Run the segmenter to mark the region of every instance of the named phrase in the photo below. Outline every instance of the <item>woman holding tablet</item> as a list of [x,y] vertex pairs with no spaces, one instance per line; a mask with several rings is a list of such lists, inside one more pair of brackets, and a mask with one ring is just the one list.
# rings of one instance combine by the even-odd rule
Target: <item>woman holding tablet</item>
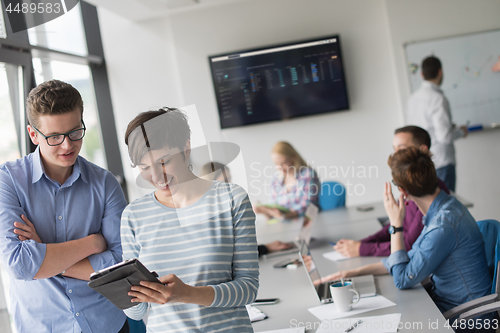
[[[310,202],[318,206],[318,197],[320,190],[320,183],[316,172],[309,166],[292,145],[287,142],[279,142],[274,145],[271,155],[272,159],[277,171],[271,182],[271,198],[274,205],[279,207],[274,207],[271,205],[260,206],[256,207],[255,212],[263,214],[270,218],[294,218],[298,216],[302,216]],[[284,212],[282,207],[286,208],[288,211]]]
[[132,164],[140,169],[142,179],[155,186],[156,191],[136,200],[125,209],[122,216],[121,234],[124,259],[137,258],[150,270],[159,273],[162,284],[142,281],[140,286],[134,286],[129,294],[138,305],[124,311],[128,317],[139,320],[149,311],[147,326],[148,332],[184,331],[197,332],[253,332],[245,305],[254,302],[258,287],[258,259],[255,235],[255,217],[247,193],[238,185],[221,182],[212,182],[195,176],[189,163],[190,149],[190,131],[185,114],[176,109],[165,108],[140,114],[128,124],[125,139]]

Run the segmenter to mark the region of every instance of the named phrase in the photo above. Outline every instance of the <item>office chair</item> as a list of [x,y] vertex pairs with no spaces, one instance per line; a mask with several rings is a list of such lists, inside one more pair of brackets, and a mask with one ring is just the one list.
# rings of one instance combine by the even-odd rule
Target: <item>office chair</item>
[[319,204],[320,208],[324,211],[336,208],[345,206],[346,196],[346,192],[345,188],[341,183],[333,181],[326,181],[328,182],[323,182],[321,187],[321,191],[319,195]]
[[496,311],[500,316],[500,304],[499,291],[500,279],[498,274],[500,267],[500,222],[493,220],[484,220],[477,222],[485,243],[486,257],[489,270],[492,277],[492,283],[491,294],[462,304],[448,311],[443,314],[446,319],[450,319],[456,316],[460,319],[468,320],[478,316]]

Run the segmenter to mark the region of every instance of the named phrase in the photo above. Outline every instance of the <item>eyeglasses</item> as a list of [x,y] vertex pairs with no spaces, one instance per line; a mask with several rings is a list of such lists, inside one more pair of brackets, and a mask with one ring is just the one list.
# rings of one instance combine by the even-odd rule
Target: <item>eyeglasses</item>
[[399,187],[398,183],[397,185],[396,183],[393,179],[392,182],[396,187]]
[[77,141],[82,140],[85,135],[86,128],[82,118],[81,123],[82,121],[83,128],[77,129],[66,133],[60,134],[51,135],[47,136],[40,132],[36,127],[32,126],[36,131],[46,139],[48,145],[51,146],[55,146],[59,145],[63,143],[66,137],[67,137],[72,141]]

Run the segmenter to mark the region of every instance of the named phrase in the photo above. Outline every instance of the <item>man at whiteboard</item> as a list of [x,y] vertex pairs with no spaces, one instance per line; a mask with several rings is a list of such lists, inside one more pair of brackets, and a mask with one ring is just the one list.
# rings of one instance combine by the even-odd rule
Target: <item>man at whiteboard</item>
[[422,75],[424,79],[419,89],[414,92],[409,99],[407,111],[407,124],[416,125],[421,127],[428,131],[431,138],[432,145],[431,150],[438,178],[442,179],[446,185],[450,190],[455,191],[456,179],[456,163],[454,141],[459,138],[467,136],[468,131],[466,126],[456,127],[452,122],[449,103],[447,99],[440,88],[443,78],[443,73],[440,60],[434,56],[430,56],[423,60],[421,68]]

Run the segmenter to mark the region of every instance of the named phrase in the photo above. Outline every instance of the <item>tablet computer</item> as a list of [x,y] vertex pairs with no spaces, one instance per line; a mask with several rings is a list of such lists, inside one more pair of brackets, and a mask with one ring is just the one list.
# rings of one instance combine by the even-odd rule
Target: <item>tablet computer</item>
[[131,286],[139,286],[141,281],[147,281],[161,283],[158,279],[158,274],[155,272],[151,272],[137,259],[130,259],[91,274],[88,286],[102,295],[112,302],[116,306],[121,309],[125,309],[137,305],[131,302],[132,297],[127,294],[131,290]]

